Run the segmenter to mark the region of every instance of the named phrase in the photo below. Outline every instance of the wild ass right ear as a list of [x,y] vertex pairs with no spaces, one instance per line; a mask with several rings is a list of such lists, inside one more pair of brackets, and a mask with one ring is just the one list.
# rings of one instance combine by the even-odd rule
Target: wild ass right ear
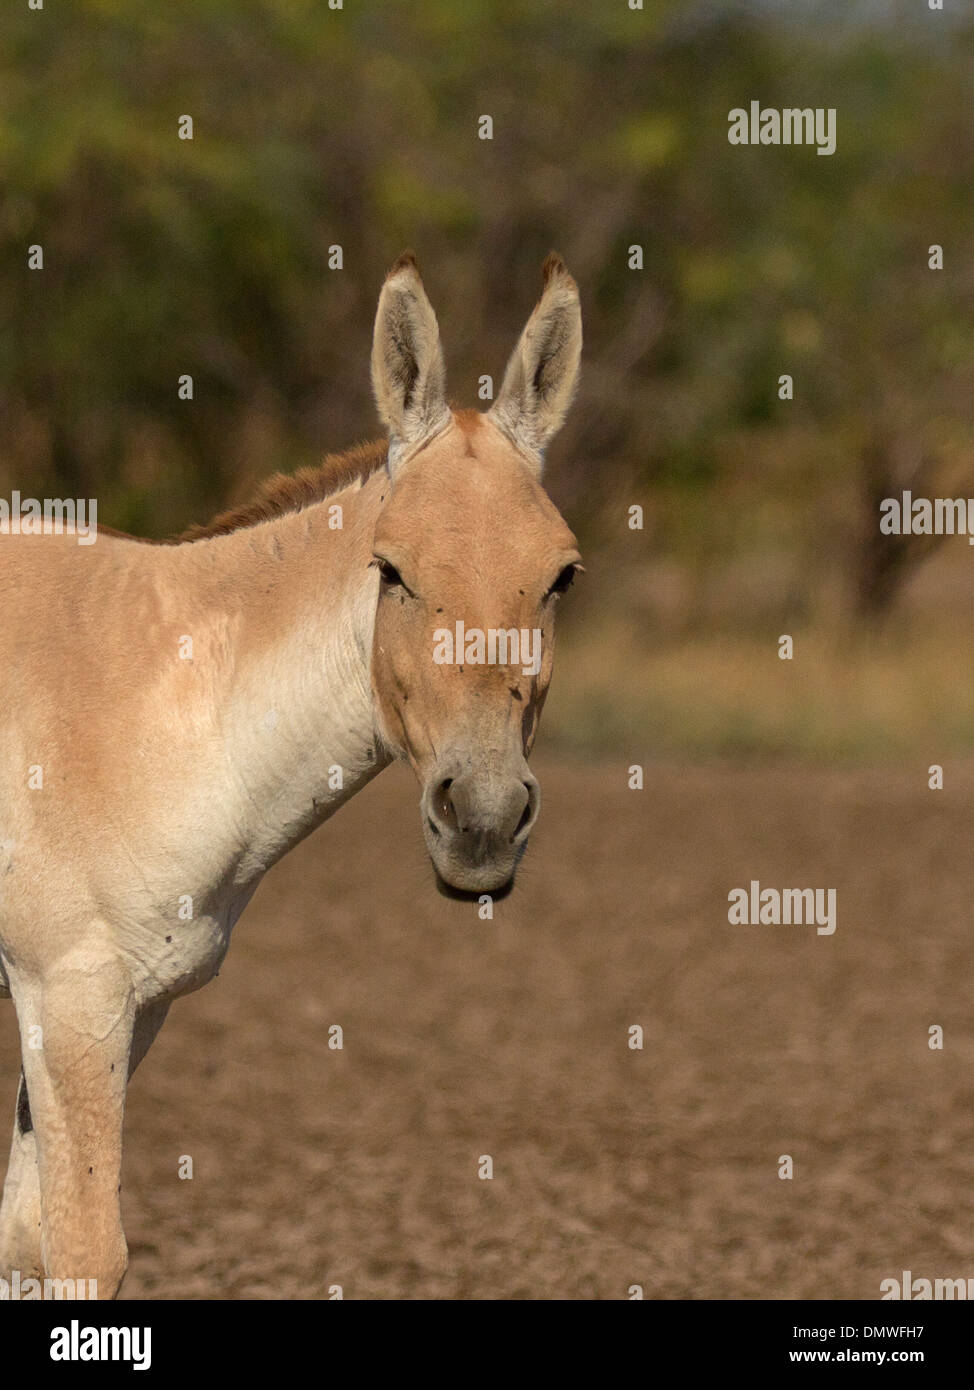
[[450,415],[445,396],[445,368],[435,313],[424,289],[413,252],[405,252],[390,269],[380,295],[374,327],[372,358],[372,381],[378,412],[390,436],[389,467],[392,473],[402,460],[449,421]]
[[577,286],[560,256],[552,252],[543,265],[544,290],[509,361],[497,401],[488,416],[534,462],[540,474],[544,448],[564,422],[577,385],[582,342],[581,310]]

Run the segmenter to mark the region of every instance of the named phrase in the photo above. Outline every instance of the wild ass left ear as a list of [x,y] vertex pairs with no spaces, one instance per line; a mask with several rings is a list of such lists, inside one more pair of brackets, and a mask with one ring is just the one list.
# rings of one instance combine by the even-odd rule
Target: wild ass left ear
[[581,311],[577,286],[559,255],[550,253],[543,266],[544,290],[508,363],[498,399],[488,416],[535,464],[540,474],[543,450],[564,422],[577,386],[582,342]]
[[445,395],[445,368],[436,317],[422,283],[414,255],[406,251],[391,268],[381,291],[374,327],[372,358],[372,381],[378,412],[390,435],[389,467],[392,472],[404,458],[447,423],[450,417]]

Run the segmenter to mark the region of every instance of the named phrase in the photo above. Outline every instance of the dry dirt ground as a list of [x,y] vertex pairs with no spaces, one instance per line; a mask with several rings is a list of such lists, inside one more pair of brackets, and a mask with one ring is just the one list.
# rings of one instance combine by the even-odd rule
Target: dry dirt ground
[[[971,816],[974,769],[947,771],[947,790],[928,791],[925,766],[892,772],[833,773],[793,769],[648,769],[645,791],[629,791],[624,768],[541,764],[544,810],[518,889],[488,920],[435,894],[421,848],[412,776],[390,770],[269,875],[241,922],[219,979],[178,1003],[129,1090],[123,1200],[132,1259],[123,1295],[130,1298],[326,1298],[333,1284],[355,1299],[620,1299],[637,1283],[648,1298],[878,1298],[882,1278],[974,1276],[974,1050]],[[829,938],[806,926],[730,926],[726,894],[755,878],[764,886],[836,888],[838,928]],[[0,1096],[12,1116],[18,1066],[11,1007],[0,1006]],[[944,1027],[944,1050],[928,1048],[930,1025]],[[794,1158],[793,1180],[778,1178],[779,1155]],[[344,1029],[343,1051],[328,1048],[331,1024]],[[176,1176],[181,1155],[193,1157],[193,1180]],[[492,1156],[493,1180],[478,1179],[480,1155]],[[632,1024],[645,1031],[642,1051],[627,1046]]]

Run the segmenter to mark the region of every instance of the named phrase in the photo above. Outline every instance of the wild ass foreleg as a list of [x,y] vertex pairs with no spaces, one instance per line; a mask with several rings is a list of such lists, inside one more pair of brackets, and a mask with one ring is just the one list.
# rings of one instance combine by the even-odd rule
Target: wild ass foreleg
[[[40,1203],[40,1253],[44,1276],[54,1280],[96,1280],[98,1298],[114,1298],[127,1267],[127,1248],[121,1224],[119,1194],[123,1110],[135,1027],[134,995],[128,973],[118,961],[78,954],[62,962],[36,987],[13,991],[21,1032],[25,1078],[37,1156]],[[29,1202],[29,1188],[21,1192],[20,1201]],[[22,1229],[23,1217],[18,1207],[17,1228]]]
[[[36,1137],[25,1076],[22,1072],[18,1089],[13,1138],[0,1212],[0,1276],[11,1282],[13,1269],[20,1272],[21,1282],[28,1278],[42,1279],[44,1272],[41,1247],[42,1223]],[[146,1054],[168,1012],[171,1002],[167,999],[152,1003],[141,1011],[136,1020],[128,1067],[129,1078]]]
[[22,1071],[18,1089],[12,1143],[0,1210],[0,1277],[11,1281],[13,1270],[19,1270],[22,1279],[42,1276],[40,1196],[36,1143],[25,1079]]

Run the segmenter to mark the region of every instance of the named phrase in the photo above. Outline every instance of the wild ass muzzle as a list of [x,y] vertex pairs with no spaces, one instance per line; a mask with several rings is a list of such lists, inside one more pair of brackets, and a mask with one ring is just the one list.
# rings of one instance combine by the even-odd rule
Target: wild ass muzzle
[[[0,684],[5,730],[0,745],[0,991],[13,997],[21,1038],[23,1066],[0,1220],[0,1276],[95,1281],[99,1298],[116,1295],[128,1262],[119,1204],[124,1099],[128,1079],[151,1044],[174,998],[203,986],[219,970],[234,924],[266,871],[394,759],[407,759],[419,780],[422,830],[441,891],[460,899],[508,893],[538,814],[540,792],[527,764],[552,671],[554,608],[580,565],[575,539],[540,485],[544,450],[566,416],[576,384],[582,340],[578,289],[557,255],[544,262],[544,289],[507,367],[497,401],[486,414],[449,408],[437,322],[411,253],[394,264],[381,290],[374,330],[371,379],[388,440],[327,458],[321,468],[270,481],[254,501],[170,542],[151,543],[100,528],[96,544],[79,548],[73,535],[0,535]],[[452,660],[433,659],[444,630],[466,637]]]

